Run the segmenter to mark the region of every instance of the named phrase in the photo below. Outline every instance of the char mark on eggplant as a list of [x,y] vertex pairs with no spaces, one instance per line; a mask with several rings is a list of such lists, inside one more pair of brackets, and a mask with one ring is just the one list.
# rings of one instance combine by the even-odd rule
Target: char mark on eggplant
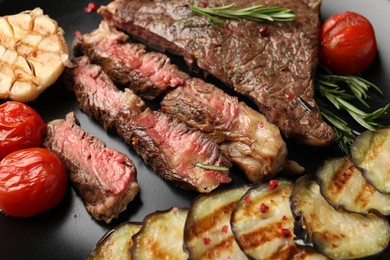
[[73,186],[82,199],[86,208],[95,219],[104,221],[108,223],[119,215],[135,197],[139,191],[139,186],[137,180],[137,171],[132,161],[128,156],[106,146],[101,140],[85,132],[79,125],[79,123],[74,113],[71,112],[66,115],[66,119],[60,119],[54,120],[48,123],[48,130],[45,139],[44,146],[54,152],[65,163],[70,175],[70,180]]
[[[246,7],[260,4],[268,6],[279,6],[292,9],[296,14],[293,22],[265,22],[261,23],[245,20],[225,20],[223,24],[218,26],[211,23],[208,18],[194,15],[188,7],[198,2],[191,0],[131,0],[133,1],[117,0],[100,8],[99,12],[111,26],[159,48],[184,57],[185,61],[192,67],[196,66],[208,72],[240,93],[252,99],[269,121],[279,127],[285,136],[301,143],[313,146],[325,146],[334,140],[335,134],[331,127],[322,120],[318,106],[314,99],[314,74],[318,61],[317,54],[319,46],[318,35],[320,26],[319,11],[321,0],[274,0],[270,1],[260,0],[234,0],[235,7]],[[231,1],[208,0],[209,7],[231,4]]]
[[68,80],[71,84],[81,109],[102,123],[106,128],[115,130],[126,142],[132,145],[137,153],[163,178],[171,181],[183,188],[196,190],[200,192],[209,192],[223,183],[231,182],[228,172],[231,164],[226,157],[221,154],[216,143],[206,135],[199,131],[191,129],[177,119],[158,111],[153,111],[145,107],[141,99],[130,90],[121,91],[117,89],[106,73],[98,65],[89,63],[86,56],[75,59],[76,67],[67,71],[68,76],[73,80]]

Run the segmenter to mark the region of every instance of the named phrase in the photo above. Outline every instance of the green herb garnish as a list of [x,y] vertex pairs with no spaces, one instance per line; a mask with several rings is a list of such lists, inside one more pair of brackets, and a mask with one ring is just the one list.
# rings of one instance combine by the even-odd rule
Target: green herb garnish
[[377,121],[381,116],[386,115],[390,108],[390,103],[370,113],[364,111],[351,103],[354,101],[358,101],[366,108],[371,108],[367,102],[370,97],[368,91],[371,89],[376,90],[379,94],[383,95],[383,92],[375,85],[359,76],[354,75],[346,76],[335,75],[326,70],[322,69],[321,72],[317,71],[315,81],[316,89],[320,95],[317,95],[317,102],[319,105],[321,113],[325,120],[332,125],[337,137],[337,141],[343,152],[348,153],[350,147],[356,136],[360,134],[359,132],[352,129],[347,122],[332,113],[327,107],[330,104],[338,110],[342,110],[348,113],[351,118],[365,129],[373,131],[377,130],[381,126]]
[[243,8],[233,8],[235,4],[233,3],[228,5],[219,7],[211,7],[189,6],[190,10],[197,14],[204,16],[210,19],[211,23],[218,25],[223,24],[223,20],[218,18],[237,19],[244,19],[258,22],[269,21],[290,21],[294,19],[295,15],[293,10],[287,8],[273,7],[266,7],[259,5]]
[[195,164],[195,166],[200,168],[208,170],[221,171],[229,171],[229,168],[223,166],[219,166],[206,164],[200,163],[199,162]]

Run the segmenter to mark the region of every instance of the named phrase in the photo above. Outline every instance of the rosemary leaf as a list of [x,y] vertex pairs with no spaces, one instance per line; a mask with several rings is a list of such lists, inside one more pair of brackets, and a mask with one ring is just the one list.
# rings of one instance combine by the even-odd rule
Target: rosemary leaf
[[271,21],[292,21],[295,16],[293,10],[285,8],[277,7],[266,7],[259,5],[243,8],[233,8],[235,4],[233,3],[228,5],[217,7],[202,7],[193,5],[189,7],[191,11],[199,15],[209,18],[212,23],[218,25],[223,24],[223,20],[218,18],[237,19],[242,19],[251,20],[256,22]]
[[208,170],[221,171],[229,171],[229,168],[223,166],[219,166],[206,164],[200,163],[199,162],[195,164],[195,166],[200,168]]
[[344,152],[349,151],[349,148],[352,142],[359,133],[351,128],[345,121],[335,115],[325,108],[329,103],[338,110],[343,110],[349,114],[352,119],[364,128],[373,131],[377,129],[381,126],[376,120],[390,111],[390,103],[372,112],[367,112],[352,104],[354,100],[357,101],[369,110],[370,107],[367,101],[370,97],[369,92],[371,88],[383,96],[383,92],[374,84],[366,80],[359,76],[354,75],[348,76],[335,75],[322,68],[321,72],[317,71],[315,82],[316,91],[320,94],[316,96],[317,102],[319,105],[321,113],[325,120],[332,125],[337,137],[337,141],[340,147]]
[[355,137],[359,134],[349,127],[347,122],[335,115],[327,109],[324,106],[320,105],[321,114],[328,123],[332,125],[334,130],[336,134],[336,140],[341,150],[346,154],[348,153]]

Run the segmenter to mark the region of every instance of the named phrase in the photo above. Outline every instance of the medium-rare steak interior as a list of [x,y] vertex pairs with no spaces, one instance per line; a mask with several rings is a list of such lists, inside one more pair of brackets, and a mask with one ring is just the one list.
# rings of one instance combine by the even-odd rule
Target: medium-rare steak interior
[[209,192],[223,183],[231,182],[228,171],[231,165],[227,158],[221,154],[216,143],[200,131],[188,128],[185,124],[174,118],[161,112],[145,109],[144,104],[141,99],[128,89],[124,91],[117,89],[106,73],[104,73],[101,67],[95,64],[90,64],[87,57],[83,56],[74,60],[76,67],[72,69],[67,69],[67,82],[74,91],[79,105],[82,110],[102,123],[106,128],[115,130],[125,141],[133,146],[135,150],[153,170],[165,179],[172,181],[183,188],[192,189],[202,192]]
[[[181,81],[177,80],[170,90],[165,94],[161,106],[162,111],[171,114],[188,125],[196,128],[207,134],[217,142],[221,151],[229,160],[240,168],[253,183],[271,178],[281,171],[286,160],[287,151],[286,146],[277,127],[269,123],[263,115],[247,106],[244,102],[239,102],[237,97],[230,96],[213,85],[209,84],[198,78],[191,78],[186,74],[177,69],[173,64],[168,67],[174,68],[175,75],[186,75],[187,79],[182,76]],[[110,71],[114,71],[118,75],[126,75],[130,82],[132,72],[138,74],[139,68],[128,65],[134,60],[139,60],[140,55],[132,54],[130,50],[140,45],[126,42],[129,38],[124,34],[110,27],[103,21],[98,28],[90,33],[77,35],[74,47],[76,53],[80,52],[89,55],[95,63],[102,64],[102,68],[110,75]],[[131,87],[142,94],[149,93],[156,93],[154,85],[142,84],[139,89],[137,77]],[[164,67],[154,66],[148,66],[153,68],[154,73],[150,75],[143,75],[144,82],[155,80],[154,75],[162,75],[166,74]],[[142,57],[154,56],[157,58],[161,58],[163,62],[167,60],[167,56],[163,54],[156,56],[154,52],[144,51]],[[166,78],[171,79],[170,74]]]
[[166,94],[161,103],[161,107],[162,111],[172,114],[189,125],[209,134],[219,145],[220,149],[225,156],[242,170],[250,181],[255,182],[263,181],[271,178],[281,171],[286,161],[287,155],[286,145],[282,137],[278,128],[274,125],[269,123],[263,115],[251,108],[243,102],[239,102],[237,97],[230,96],[213,85],[209,84],[198,78],[193,78],[186,81],[184,87],[178,87]]
[[[205,70],[253,101],[270,122],[276,124],[287,138],[293,138],[296,142],[316,146],[325,146],[334,140],[335,134],[330,126],[322,120],[319,109],[314,99],[314,88],[313,77],[318,62],[317,55],[319,45],[318,36],[320,23],[319,16],[320,0],[249,0],[233,0],[236,8],[256,5],[277,6],[293,9],[296,15],[293,22],[269,22],[259,23],[246,20],[224,20],[224,24],[216,26],[208,20],[210,19],[193,14],[188,7],[199,2],[191,0],[116,0],[98,10],[110,26],[126,32],[152,45],[183,57],[189,65],[198,67]],[[209,7],[231,4],[233,1],[217,0],[206,1]]]
[[48,123],[48,130],[44,142],[44,146],[52,151],[65,163],[70,175],[70,180],[73,186],[82,199],[86,208],[95,219],[104,221],[108,224],[113,218],[117,218],[120,213],[125,210],[129,202],[133,200],[139,191],[136,174],[136,169],[130,158],[126,155],[107,147],[101,140],[85,132],[79,125],[79,123],[74,113],[71,112],[66,115],[66,119],[60,119],[54,120]]
[[[164,178],[172,181],[184,188],[191,189],[196,189],[197,191],[207,193],[219,186],[222,183],[229,183],[231,179],[228,174],[228,169],[231,165],[227,158],[221,154],[216,143],[206,135],[199,131],[188,127],[177,119],[163,113],[147,109],[142,113],[133,119],[132,141],[135,149],[143,158],[148,163]],[[213,166],[226,168],[220,170],[212,169]]]
[[164,54],[156,52],[147,52],[145,45],[137,43],[128,43],[129,37],[125,34],[116,30],[109,28],[107,23],[102,21],[99,28],[87,34],[81,35],[77,35],[73,43],[74,55],[87,55],[93,63],[100,65],[103,69],[118,86],[128,87],[143,98],[149,99],[153,99],[166,92],[169,88],[173,88],[184,83],[189,76],[185,73],[177,69],[177,67],[170,62],[170,58]]

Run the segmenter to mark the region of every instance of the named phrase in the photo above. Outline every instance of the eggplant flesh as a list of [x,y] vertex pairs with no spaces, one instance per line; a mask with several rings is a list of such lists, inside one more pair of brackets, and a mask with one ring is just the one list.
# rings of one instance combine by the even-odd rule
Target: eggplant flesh
[[312,176],[307,175],[298,179],[293,189],[290,200],[292,212],[298,219],[298,223],[307,233],[307,238],[319,252],[332,259],[352,259],[365,257],[377,254],[381,252],[387,247],[390,237],[390,227],[387,220],[376,215],[370,213],[366,215],[348,212],[341,209],[338,210],[331,206],[322,195],[320,191],[320,187]]
[[356,138],[351,147],[351,152],[353,161],[357,167],[361,170],[366,179],[378,190],[383,193],[390,193],[390,127],[379,129],[376,132],[366,131]]
[[171,209],[164,211],[157,211],[148,215],[144,219],[141,230],[133,236],[133,245],[131,249],[131,259],[188,259],[188,254],[183,249],[183,242],[184,226],[189,209],[172,207]]
[[293,186],[293,182],[283,179],[277,180],[277,187],[273,188],[267,183],[261,183],[253,187],[245,193],[237,203],[232,213],[231,220],[232,229],[236,240],[241,248],[249,258],[254,259],[327,259],[326,257],[312,250],[298,248],[295,244],[293,239],[294,219],[290,207],[289,199]]
[[214,191],[208,194],[203,194],[194,200],[190,208],[185,226],[184,236],[185,246],[189,254],[189,259],[248,259],[239,247],[234,238],[230,223],[231,214],[236,203],[249,188],[246,184],[242,186],[229,188]]
[[92,252],[88,259],[93,260],[118,259],[129,260],[131,259],[129,251],[133,244],[132,241],[132,237],[141,229],[142,225],[137,223],[123,223],[114,229],[109,231],[102,239],[97,245],[95,249]]
[[337,208],[341,207],[349,211],[365,214],[372,212],[387,216],[390,216],[390,194],[385,194],[381,193],[363,177],[361,171],[357,168],[349,157],[345,156],[346,157],[334,158],[325,161],[318,171],[316,175],[320,185],[322,195],[327,199],[330,204]]

